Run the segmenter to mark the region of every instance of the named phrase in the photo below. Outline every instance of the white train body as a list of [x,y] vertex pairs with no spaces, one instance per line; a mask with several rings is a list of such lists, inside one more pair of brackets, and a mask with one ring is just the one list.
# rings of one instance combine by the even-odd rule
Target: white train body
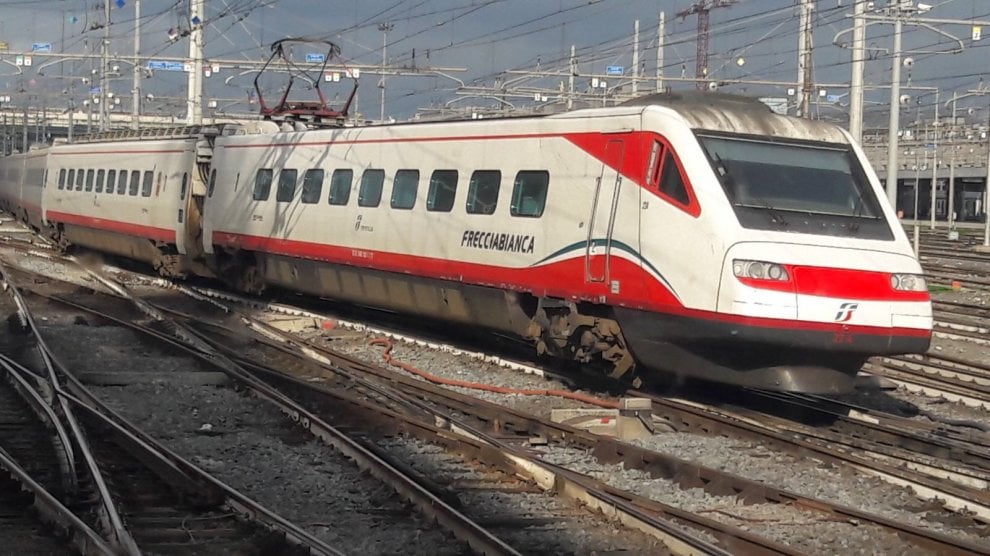
[[[213,145],[208,194],[195,200],[204,205],[202,235],[175,221],[183,201],[174,189],[153,215],[138,212],[153,200],[136,197],[134,206],[97,206],[52,195],[56,164],[86,159],[66,146],[54,149],[45,200],[47,218],[63,224],[107,218],[104,229],[127,233],[120,221],[170,231],[154,241],[197,242],[202,254],[188,253],[217,275],[250,291],[269,285],[496,330],[532,340],[541,353],[609,364],[617,376],[633,367],[662,369],[704,379],[778,389],[827,392],[848,389],[859,365],[869,355],[926,351],[931,336],[931,305],[918,262],[863,153],[841,129],[828,124],[776,115],[752,101],[710,95],[652,98],[634,105],[577,111],[548,117],[397,125],[282,132],[272,123],[228,127]],[[167,155],[151,153],[167,171],[166,190],[188,161],[173,165]],[[120,154],[87,146],[96,165]]]
[[198,218],[191,227],[188,206],[196,178],[196,137],[163,139],[87,141],[70,144],[58,144],[48,150],[49,170],[43,197],[44,219],[60,241],[145,261],[158,267],[166,266],[176,273],[188,272],[183,255],[198,255]]
[[47,149],[33,149],[26,153],[16,153],[5,158],[0,173],[0,205],[13,213],[22,221],[36,229],[40,229],[42,225],[42,195],[47,163]]

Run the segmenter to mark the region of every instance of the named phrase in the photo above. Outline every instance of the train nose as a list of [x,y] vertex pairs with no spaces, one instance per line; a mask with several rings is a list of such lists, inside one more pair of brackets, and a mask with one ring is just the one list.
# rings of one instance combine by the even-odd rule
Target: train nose
[[842,327],[865,326],[871,327],[931,329],[931,303],[918,263],[911,257],[895,253],[834,247],[761,243],[744,243],[735,245],[728,252],[722,273],[718,304],[719,311],[739,315],[788,319],[806,322],[826,323]]

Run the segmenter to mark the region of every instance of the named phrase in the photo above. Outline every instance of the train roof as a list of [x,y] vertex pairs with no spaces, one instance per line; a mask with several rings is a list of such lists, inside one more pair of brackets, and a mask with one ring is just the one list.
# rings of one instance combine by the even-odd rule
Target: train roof
[[636,107],[661,107],[673,110],[683,118],[690,127],[697,130],[725,132],[837,143],[847,143],[848,139],[839,126],[821,121],[777,114],[761,101],[756,98],[718,93],[694,92],[672,92],[645,96],[624,103],[619,106]]

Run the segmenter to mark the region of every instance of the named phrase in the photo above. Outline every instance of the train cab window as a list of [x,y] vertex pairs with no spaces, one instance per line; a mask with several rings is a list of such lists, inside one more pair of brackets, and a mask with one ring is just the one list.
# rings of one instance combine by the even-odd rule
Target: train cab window
[[302,194],[301,195],[301,202],[307,204],[313,204],[318,203],[322,195],[322,191],[325,174],[324,170],[320,169],[310,169],[304,174]]
[[466,208],[468,214],[493,214],[496,208],[501,179],[501,172],[497,170],[479,170],[472,173],[469,184]]
[[116,170],[108,170],[106,180],[106,187],[105,192],[108,194],[112,194],[114,191],[116,183]]
[[120,170],[118,175],[117,192],[118,195],[123,195],[126,193],[128,181],[128,170]]
[[279,174],[279,180],[276,195],[276,202],[291,202],[294,196],[296,188],[298,174],[298,170],[294,169],[282,169]]
[[80,169],[76,173],[76,177],[75,190],[80,191],[83,189],[85,173],[85,171]]
[[648,169],[649,185],[669,200],[685,206],[690,204],[690,197],[684,180],[672,151],[658,141],[654,141],[650,157]]
[[448,212],[452,209],[456,192],[456,188],[458,179],[458,172],[455,170],[435,170],[431,176],[427,202],[427,210],[431,211]]
[[669,197],[684,205],[689,204],[690,200],[685,183],[676,162],[672,152],[668,150],[664,157],[659,185],[660,192]]
[[257,171],[255,181],[253,195],[253,199],[257,201],[265,201],[269,198],[273,177],[273,170],[269,168],[262,168]]
[[348,203],[353,179],[353,170],[347,169],[338,169],[333,172],[331,179],[329,202],[330,205],[345,205]]
[[86,171],[85,190],[87,193],[93,190],[95,176],[95,172],[92,168]]
[[390,203],[391,208],[408,210],[413,208],[416,200],[419,178],[419,170],[398,170],[395,175]]
[[519,171],[515,178],[511,200],[510,212],[511,216],[528,217],[538,217],[542,216],[545,206],[549,180],[549,173],[545,171]]
[[[58,189],[60,190],[64,189],[67,173],[66,169],[60,169],[58,177]],[[70,180],[71,183],[71,177]]]
[[130,171],[130,181],[128,187],[128,195],[133,196],[137,196],[140,189],[140,183],[141,179],[140,177],[141,171]]
[[102,193],[103,191],[105,176],[105,170],[97,170],[96,176],[96,180],[94,186],[94,193]]
[[208,188],[208,197],[212,197],[214,193],[216,184],[217,176],[217,170],[213,169],[211,172]]
[[362,174],[359,192],[358,204],[362,207],[376,207],[380,204],[385,174],[384,170],[378,169],[367,169]]

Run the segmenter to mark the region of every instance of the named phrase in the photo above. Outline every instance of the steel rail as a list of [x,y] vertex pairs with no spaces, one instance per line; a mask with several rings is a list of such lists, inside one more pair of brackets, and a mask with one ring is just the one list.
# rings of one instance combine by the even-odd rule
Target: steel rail
[[98,520],[112,545],[123,554],[139,555],[140,551],[132,537],[124,525],[100,468],[90,448],[84,432],[76,419],[69,403],[58,393],[61,389],[56,367],[63,368],[48,346],[35,323],[32,315],[20,292],[18,287],[9,274],[0,257],[0,274],[14,300],[25,325],[31,332],[37,343],[37,347],[48,374],[48,380],[54,393],[53,402],[58,403],[61,414],[66,421],[78,449],[78,454],[82,457],[95,488],[100,503],[97,507]]
[[71,538],[71,543],[85,556],[95,555],[114,556],[119,553],[98,534],[54,496],[32,478],[28,472],[21,467],[0,446],[0,467],[8,471],[14,479],[18,481],[23,489],[31,493],[34,497],[33,506],[39,513],[43,520],[57,527],[62,531],[72,533],[65,535]]
[[[937,534],[867,514],[854,509],[837,507],[827,510],[860,521],[870,521],[901,532],[901,535],[911,539],[917,544],[935,547],[938,551],[945,551],[947,547],[955,547],[950,550],[959,550],[972,551],[978,553],[988,553],[980,547],[975,547],[963,541],[959,541],[954,539],[942,538]],[[615,446],[620,458],[631,453],[630,460],[650,461],[650,457],[658,454],[650,454],[644,459],[638,455],[643,451],[629,445]],[[830,507],[825,503],[803,497],[792,495],[796,501],[795,504],[806,508],[823,509],[820,507]],[[570,430],[565,433],[573,438],[580,437],[582,431]],[[513,413],[506,408],[497,408],[500,414]],[[465,405],[477,404],[482,405],[479,400],[473,398],[473,402],[469,402]],[[218,294],[225,297],[240,300],[240,298],[226,294]],[[246,300],[257,306],[266,305],[252,300]],[[758,485],[759,489],[765,491],[770,489],[764,485]],[[526,417],[517,417],[515,421],[524,421]],[[782,493],[785,495],[779,500],[785,500],[790,493]],[[299,310],[294,313],[302,314],[307,312]],[[315,350],[314,346],[310,346],[306,349]],[[506,417],[511,421],[513,417]]]
[[[638,396],[650,398],[656,407],[660,407],[665,415],[682,423],[683,428],[701,431],[710,434],[722,434],[747,437],[760,442],[769,442],[789,452],[805,457],[811,455],[824,461],[846,466],[896,485],[912,488],[917,496],[926,499],[939,499],[946,508],[959,512],[970,512],[981,520],[990,523],[990,493],[968,489],[909,470],[903,469],[851,453],[840,453],[815,443],[783,433],[772,428],[741,419],[706,407],[681,400],[662,398],[649,393],[635,392]],[[990,553],[990,548],[983,548],[980,553]]]
[[[743,546],[749,552],[763,554],[797,554],[784,546],[709,519],[642,498],[632,497],[636,502],[622,499],[632,496],[597,482],[590,486],[580,481],[594,481],[576,474],[572,477],[565,477],[554,474],[550,485],[536,477],[537,483],[548,489],[552,486],[567,486],[567,496],[617,519],[630,526],[653,535],[671,546],[677,547],[680,554],[727,554],[720,549],[684,531],[669,521],[657,518],[654,514],[667,515],[709,531],[721,539],[737,539],[729,546]],[[192,352],[201,351],[207,361],[223,369],[228,365],[218,363],[218,358],[210,356],[212,350],[199,350],[207,339],[194,329],[187,329],[186,334],[200,338]],[[387,411],[395,419],[423,423],[422,419],[389,411],[364,401],[366,410]],[[422,406],[435,417],[450,423],[457,423],[452,417]],[[162,319],[163,309],[138,299],[137,304],[147,303],[150,313]],[[517,468],[533,458],[514,452]],[[313,429],[318,424],[319,419],[312,415],[307,418]],[[532,462],[528,466],[529,472],[549,464],[539,461],[536,469]],[[236,361],[240,366],[255,366],[250,362]],[[211,342],[216,350],[222,349],[222,344]],[[410,399],[399,397],[399,402],[408,404]],[[475,452],[480,458],[485,450],[480,448]],[[131,324],[133,328],[142,329],[141,325]],[[119,290],[120,294],[127,296],[127,291]],[[116,317],[102,314],[118,322]],[[464,425],[464,431],[468,430],[468,425]],[[544,468],[542,476],[548,474]],[[114,285],[103,283],[110,288]]]
[[39,378],[6,355],[0,354],[0,366],[10,378],[15,389],[45,425],[53,430],[54,435],[53,439],[57,452],[64,454],[59,460],[63,488],[68,495],[74,495],[78,490],[78,477],[75,465],[75,456],[70,437],[50,405],[52,394],[47,382],[39,381],[37,386],[44,389],[46,395],[39,394],[23,375]]
[[235,511],[248,518],[284,535],[288,542],[305,547],[312,555],[339,556],[341,552],[252,500],[166,448],[100,400],[55,358],[51,360],[57,372],[66,378],[68,390],[60,386],[55,390],[58,397],[75,406],[118,432],[118,439],[136,453],[143,454],[141,460],[172,486],[185,491],[190,499],[216,498],[221,497]]
[[[279,382],[289,382],[295,386],[333,399],[335,403],[345,403],[368,415],[374,414],[392,421],[401,421],[404,425],[396,429],[430,441],[443,439],[457,451],[474,459],[498,466],[507,472],[526,476],[542,488],[596,510],[609,517],[662,541],[676,554],[728,554],[740,551],[751,554],[798,554],[791,549],[758,536],[701,516],[619,490],[593,479],[539,459],[469,425],[450,415],[420,402],[420,407],[432,414],[436,423],[444,423],[441,428],[417,417],[398,413],[355,396],[348,396],[321,386],[307,383],[276,370],[247,361],[240,361],[244,366]],[[670,520],[679,521],[712,534],[726,544],[732,552],[728,552],[682,530]],[[443,437],[446,432],[456,433],[457,437]]]
[[[603,461],[622,462],[629,468],[641,469],[655,476],[662,476],[680,482],[686,487],[702,486],[715,493],[728,491],[739,495],[751,503],[760,500],[791,503],[800,508],[840,515],[856,522],[870,522],[893,531],[919,545],[935,549],[940,552],[953,553],[959,550],[990,554],[970,543],[846,507],[799,495],[740,477],[700,466],[690,462],[582,431],[563,424],[548,422],[505,407],[383,370],[377,371],[370,365],[318,347],[260,323],[266,335],[278,338],[269,346],[291,352],[290,346],[309,358],[313,359],[332,372],[340,373],[342,365],[354,365],[396,386],[410,395],[447,405],[454,411],[470,415],[487,410],[487,418],[496,430],[506,427],[593,449],[597,458]],[[301,388],[320,389],[316,384],[299,381]]]
[[169,319],[154,305],[130,293],[126,287],[90,270],[90,275],[121,296],[129,300],[151,317],[167,322],[175,328],[177,336],[203,352],[204,356],[217,367],[264,399],[272,403],[299,425],[356,462],[362,468],[390,486],[403,497],[417,506],[424,515],[435,520],[478,552],[488,555],[505,554],[519,554],[512,547],[436,496],[416,481],[351,438],[280,392],[257,378],[238,364],[210,346],[198,333],[173,319]]
[[940,397],[950,401],[962,403],[971,407],[981,407],[990,411],[990,391],[972,383],[951,379],[941,375],[911,368],[905,365],[894,366],[890,361],[882,365],[871,363],[864,364],[864,371],[879,375],[914,392],[919,392],[931,397]]
[[[718,485],[740,484],[735,491],[756,498],[766,496],[768,500],[787,501],[799,507],[838,514],[859,522],[871,522],[893,531],[919,545],[931,548],[941,553],[971,552],[981,554],[990,554],[990,549],[935,532],[923,529],[857,510],[806,497],[736,477],[741,483],[727,481],[726,474],[631,445],[611,440],[604,441],[589,433],[561,425],[551,423],[535,424],[531,416],[475,398],[382,370],[378,376],[389,382],[401,384],[411,392],[427,391],[434,395],[443,395],[451,399],[461,399],[457,410],[468,415],[483,407],[492,407],[493,423],[511,426],[518,425],[535,433],[572,440],[584,437],[587,447],[594,447],[596,454],[612,453],[611,461],[623,461],[628,468],[642,468],[656,475],[675,477],[679,471],[691,477],[692,487],[707,484]],[[268,327],[272,333],[279,337],[279,347],[294,346],[302,352],[333,370],[342,364],[360,366],[366,372],[377,373],[372,366],[344,355],[337,354]],[[269,305],[247,298],[196,288],[196,293],[265,308]],[[278,306],[275,308],[288,314],[303,314],[317,318],[321,316],[305,311]],[[910,481],[899,478],[893,466],[882,466],[893,470],[894,475],[884,479],[901,485],[910,485]],[[942,493],[938,486],[930,491],[921,486],[922,493],[930,492],[934,495]],[[186,286],[166,284],[170,287],[187,290]],[[823,455],[827,460],[830,455],[826,450]]]

